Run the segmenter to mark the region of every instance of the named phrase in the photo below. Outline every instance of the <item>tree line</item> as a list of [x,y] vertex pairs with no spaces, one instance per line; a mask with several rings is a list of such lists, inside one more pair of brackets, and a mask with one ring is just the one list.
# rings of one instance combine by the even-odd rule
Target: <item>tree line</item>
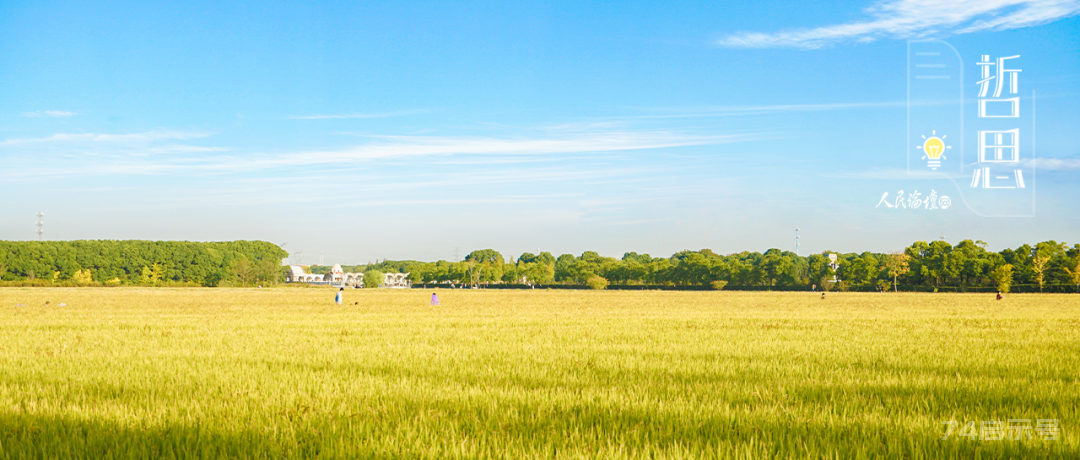
[[[919,241],[902,250],[888,253],[825,253],[802,256],[778,249],[720,255],[709,249],[681,251],[667,258],[629,252],[617,259],[586,250],[581,256],[525,253],[514,259],[491,249],[475,250],[459,262],[384,261],[373,264],[343,267],[348,272],[365,272],[368,279],[381,279],[384,272],[407,273],[413,283],[452,283],[456,285],[528,284],[537,285],[566,284],[601,288],[614,285],[691,286],[716,289],[730,288],[791,289],[811,288],[849,290],[950,289],[954,290],[997,289],[1007,292],[1015,285],[1032,286],[1040,290],[1048,286],[1070,286],[1080,292],[1080,246],[1048,241],[995,252],[986,250],[986,242],[965,240],[955,245],[942,241]],[[105,240],[101,241],[0,241],[0,279],[6,284],[97,285],[194,285],[210,286],[268,284],[282,281],[285,269],[280,262],[289,254],[272,243],[257,241],[209,242]],[[325,273],[330,267],[311,266],[311,273]]]
[[[384,261],[374,264],[345,267],[347,272],[407,272],[412,283],[448,283],[474,285],[509,283],[539,284],[571,284],[602,288],[611,284],[632,285],[698,286],[717,289],[726,287],[761,288],[807,288],[871,291],[949,288],[955,290],[995,289],[1007,292],[1015,285],[1029,285],[1040,290],[1048,286],[1070,286],[1080,292],[1080,244],[1069,245],[1051,241],[995,252],[987,250],[984,241],[964,240],[955,245],[939,241],[919,241],[902,250],[885,253],[825,253],[801,256],[789,251],[770,249],[763,253],[746,251],[732,254],[718,254],[709,249],[681,251],[667,258],[629,252],[620,258],[606,257],[589,250],[579,256],[523,253],[516,260],[491,249],[473,251],[461,262]],[[313,266],[312,273],[325,272],[329,267]],[[836,254],[834,263],[828,255]]]
[[272,243],[259,241],[204,242],[121,240],[82,240],[78,241],[0,241],[0,279],[8,284],[69,285],[190,285],[214,286],[238,284],[245,285],[276,282],[282,279],[282,259],[288,256],[287,252]]

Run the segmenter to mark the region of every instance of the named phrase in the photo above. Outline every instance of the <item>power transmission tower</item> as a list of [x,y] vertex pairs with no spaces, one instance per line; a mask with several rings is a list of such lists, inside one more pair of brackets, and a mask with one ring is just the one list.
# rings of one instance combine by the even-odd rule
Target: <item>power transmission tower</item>
[[454,255],[455,261],[456,262],[460,262],[460,247],[456,247],[454,251],[455,257]]
[[795,230],[795,243],[796,255],[799,256],[799,230],[797,227]]
[[322,252],[320,252],[319,265],[322,266],[324,262],[324,253]]
[[40,241],[44,240],[43,239],[43,223],[42,219],[44,215],[41,211],[37,215],[38,219],[36,224],[37,228],[36,232]]

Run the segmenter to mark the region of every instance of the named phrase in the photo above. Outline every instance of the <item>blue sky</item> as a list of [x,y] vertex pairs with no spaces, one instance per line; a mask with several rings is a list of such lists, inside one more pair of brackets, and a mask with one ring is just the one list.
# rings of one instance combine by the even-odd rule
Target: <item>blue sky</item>
[[[34,239],[34,214],[44,212],[47,239],[268,240],[286,246],[306,263],[360,263],[384,258],[435,260],[487,246],[512,255],[539,250],[560,254],[595,250],[614,257],[631,250],[665,256],[682,249],[712,248],[720,253],[794,247],[794,228],[801,228],[802,252],[896,250],[916,240],[982,238],[994,249],[1050,239],[1080,242],[1080,140],[1075,133],[1080,117],[1080,1],[889,1],[822,4],[787,2],[585,2],[328,2],[312,3],[98,2],[5,2],[0,8],[0,195],[0,239]],[[1037,113],[1022,112],[1024,137],[1037,133],[1037,149],[1026,164],[1038,172],[1027,192],[1036,195],[1035,217],[991,217],[964,175],[909,171],[908,94],[908,40],[943,39],[961,55],[968,107],[975,105],[979,55],[1016,56],[1025,110],[1037,90]],[[955,204],[946,210],[875,208],[884,192],[931,190],[954,197]],[[975,154],[974,119],[963,132],[965,159]]]

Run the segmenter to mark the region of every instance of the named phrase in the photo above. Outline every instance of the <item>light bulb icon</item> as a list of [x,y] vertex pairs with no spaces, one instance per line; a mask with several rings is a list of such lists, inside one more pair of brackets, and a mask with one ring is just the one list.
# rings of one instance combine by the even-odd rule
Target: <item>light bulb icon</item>
[[935,130],[929,138],[922,136],[924,143],[916,148],[923,150],[924,154],[923,158],[928,160],[927,165],[931,170],[935,170],[942,165],[940,160],[947,159],[944,155],[944,151],[952,147],[945,145],[944,139],[948,136],[944,135],[938,137]]

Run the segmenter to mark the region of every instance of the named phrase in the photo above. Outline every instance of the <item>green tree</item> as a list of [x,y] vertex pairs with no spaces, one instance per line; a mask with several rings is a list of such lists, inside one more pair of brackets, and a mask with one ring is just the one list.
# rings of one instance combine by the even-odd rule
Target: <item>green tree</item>
[[760,264],[761,281],[766,285],[771,286],[775,286],[785,278],[790,278],[793,273],[794,266],[789,258],[785,257],[783,253],[778,249],[773,248],[768,250],[762,256]]
[[384,272],[374,268],[370,268],[364,272],[363,280],[364,288],[377,288],[381,286],[385,278]]
[[157,262],[148,267],[144,265],[140,272],[140,282],[143,284],[156,284],[161,280],[163,273],[163,269]]
[[671,261],[671,266],[668,272],[668,280],[676,284],[685,285],[705,285],[712,281],[712,267],[716,263],[716,259],[705,255],[700,252],[686,251],[682,251],[672,256]]
[[1009,292],[1013,279],[1013,266],[1006,263],[995,268],[991,273],[991,277],[995,283],[999,291],[1005,293]]
[[962,286],[973,286],[981,284],[987,279],[994,266],[990,258],[990,254],[985,249],[987,244],[982,241],[973,241],[968,239],[960,242],[954,247],[949,256],[951,265],[957,267],[958,282]]
[[502,255],[493,249],[485,249],[472,251],[465,259],[468,269],[470,283],[477,285],[483,282],[497,282],[501,280],[503,274],[504,260]]
[[1080,292],[1080,256],[1072,258],[1071,267],[1066,267],[1064,269],[1069,276],[1070,280],[1075,286],[1076,292]]
[[276,284],[283,278],[283,267],[280,262],[271,258],[265,258],[255,263],[253,277],[253,281],[265,284]]
[[899,251],[889,252],[884,259],[884,266],[882,267],[893,280],[894,292],[897,292],[897,281],[898,277],[905,275],[910,269],[909,263],[910,257],[907,253]]
[[239,284],[247,286],[257,279],[258,272],[256,265],[251,262],[251,260],[246,257],[242,257],[235,261],[232,267],[232,273],[235,279]]
[[1038,250],[1036,250],[1032,257],[1032,269],[1034,274],[1034,278],[1039,287],[1041,293],[1044,287],[1046,270],[1048,264],[1051,259],[1049,254],[1042,253]]
[[845,265],[846,271],[843,277],[858,286],[876,288],[876,282],[880,273],[880,268],[878,260],[874,255],[868,252],[865,252],[858,257],[854,257]]
[[555,263],[555,270],[554,277],[556,282],[564,282],[571,281],[572,276],[570,272],[571,267],[575,264],[576,258],[570,254],[562,254],[557,259]]

